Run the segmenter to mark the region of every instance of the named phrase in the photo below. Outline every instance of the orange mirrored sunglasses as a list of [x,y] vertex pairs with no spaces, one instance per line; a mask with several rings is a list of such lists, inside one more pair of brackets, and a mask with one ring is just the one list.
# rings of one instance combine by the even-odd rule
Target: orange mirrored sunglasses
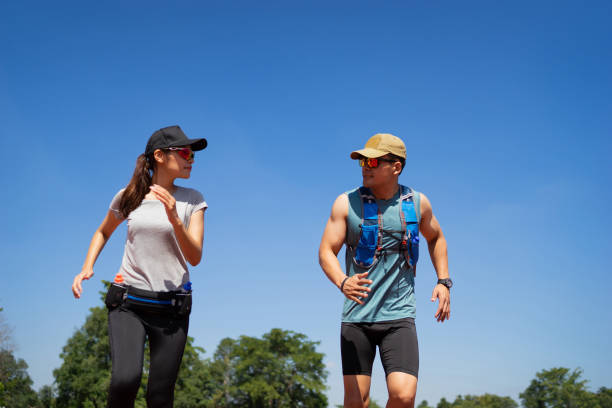
[[359,161],[360,168],[361,167],[377,168],[380,164],[380,162],[387,162],[392,163],[397,161],[396,159],[374,158],[361,158]]

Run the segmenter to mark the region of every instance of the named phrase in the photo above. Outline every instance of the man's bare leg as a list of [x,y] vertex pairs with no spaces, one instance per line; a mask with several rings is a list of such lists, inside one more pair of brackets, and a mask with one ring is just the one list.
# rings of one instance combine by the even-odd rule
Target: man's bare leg
[[401,372],[390,372],[386,379],[389,397],[386,407],[389,408],[414,408],[415,400],[417,385],[417,378],[413,375]]
[[343,375],[344,385],[344,408],[368,408],[370,401],[369,393],[371,381],[371,377],[366,375]]

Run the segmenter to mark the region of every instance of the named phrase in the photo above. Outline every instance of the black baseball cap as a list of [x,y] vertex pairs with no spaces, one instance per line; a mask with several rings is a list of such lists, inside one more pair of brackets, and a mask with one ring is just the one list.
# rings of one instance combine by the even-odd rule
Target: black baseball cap
[[156,149],[162,149],[170,147],[189,146],[194,151],[203,150],[207,145],[207,141],[205,138],[193,139],[189,139],[178,125],[175,125],[162,128],[154,132],[149,139],[146,147],[145,154],[146,155],[152,154]]

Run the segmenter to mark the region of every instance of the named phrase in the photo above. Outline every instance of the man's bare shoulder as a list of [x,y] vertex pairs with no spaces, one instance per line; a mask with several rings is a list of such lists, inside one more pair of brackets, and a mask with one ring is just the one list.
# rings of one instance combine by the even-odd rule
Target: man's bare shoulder
[[420,207],[421,219],[429,217],[431,217],[432,213],[432,207],[430,202],[428,198],[424,193],[420,192],[419,191],[420,199]]
[[332,208],[331,219],[346,219],[348,216],[348,212],[349,204],[348,195],[346,192],[339,195],[334,202]]

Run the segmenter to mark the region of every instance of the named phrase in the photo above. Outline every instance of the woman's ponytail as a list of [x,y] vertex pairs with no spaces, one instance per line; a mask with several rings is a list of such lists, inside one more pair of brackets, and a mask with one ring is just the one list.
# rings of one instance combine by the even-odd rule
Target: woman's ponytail
[[137,159],[135,169],[131,181],[125,189],[123,193],[119,204],[119,208],[123,216],[127,218],[131,212],[139,206],[146,195],[149,191],[152,184],[152,173],[154,169],[154,159],[152,155],[146,156],[142,153]]

